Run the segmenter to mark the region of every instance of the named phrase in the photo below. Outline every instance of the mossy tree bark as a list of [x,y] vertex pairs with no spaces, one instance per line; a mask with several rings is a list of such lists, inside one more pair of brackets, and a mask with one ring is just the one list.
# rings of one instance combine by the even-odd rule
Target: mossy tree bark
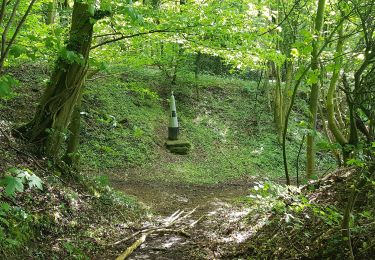
[[32,142],[39,143],[45,154],[55,161],[61,157],[67,134],[67,130],[70,123],[74,109],[81,96],[83,81],[87,71],[89,53],[92,39],[93,29],[92,17],[89,13],[88,4],[77,1],[75,1],[73,9],[72,22],[69,38],[66,49],[70,56],[64,57],[60,57],[57,61],[49,83],[39,105],[33,120],[24,129],[25,135]]
[[[315,154],[314,133],[316,129],[317,113],[318,109],[319,87],[318,82],[311,84],[311,89],[309,105],[309,124],[310,132],[307,136],[307,160],[306,175],[308,179],[314,174],[315,170]],[[313,43],[313,49],[311,55],[311,68],[313,71],[317,71],[319,67],[318,63],[319,55],[318,49],[319,47],[319,38],[323,25],[324,20],[325,0],[319,0],[318,5],[317,12],[315,20],[315,25],[314,29],[315,33],[318,37]]]

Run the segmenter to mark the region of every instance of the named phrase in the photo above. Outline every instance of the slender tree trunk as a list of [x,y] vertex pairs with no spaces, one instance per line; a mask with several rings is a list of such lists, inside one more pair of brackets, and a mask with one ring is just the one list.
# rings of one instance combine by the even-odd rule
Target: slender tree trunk
[[[32,9],[34,4],[35,4],[36,0],[31,0],[24,14],[21,19],[18,23],[14,32],[13,33],[12,37],[8,40],[7,41],[8,31],[11,26],[16,13],[17,13],[20,1],[16,1],[16,2],[13,7],[13,9],[7,24],[5,25],[4,30],[2,34],[1,40],[0,57],[0,75],[2,74],[4,65],[9,53],[11,47],[14,43],[17,36],[20,31],[21,28],[26,20]],[[3,0],[0,11],[0,25],[1,25],[5,17],[6,11],[6,0]]]
[[72,58],[66,57],[61,57],[57,60],[53,74],[36,112],[34,119],[23,129],[30,141],[39,143],[47,156],[54,160],[58,160],[62,152],[63,143],[65,143],[67,132],[75,106],[80,98],[82,90],[82,83],[87,71],[89,53],[90,49],[93,31],[93,24],[90,20],[91,17],[88,11],[88,4],[76,1],[73,9],[72,22],[69,39],[66,49]]
[[[334,142],[332,139],[332,138],[329,131],[328,132],[328,127],[324,112],[320,103],[318,103],[318,108],[319,112],[322,122],[324,132],[330,144],[333,144]],[[340,154],[338,150],[334,148],[334,150],[332,151],[336,159],[338,167],[341,167],[342,163],[341,162]]]
[[276,83],[274,97],[274,120],[276,127],[278,136],[278,140],[281,144],[282,140],[282,134],[284,118],[284,108],[283,99],[282,88],[281,83],[282,85],[281,78],[280,67],[273,63],[273,68],[275,73],[276,79]]
[[346,96],[348,105],[349,113],[349,125],[350,129],[348,143],[349,145],[344,146],[343,149],[343,156],[344,164],[352,155],[353,157],[352,152],[354,151],[356,146],[357,146],[359,141],[357,125],[356,124],[356,113],[355,102],[352,98],[350,94],[350,87],[346,76],[344,72],[343,77],[343,82],[344,88],[346,92]]
[[284,118],[285,116],[285,112],[288,109],[290,100],[289,95],[290,97],[290,92],[292,91],[293,79],[293,62],[291,61],[286,61],[286,69],[285,80],[285,84],[283,96],[284,102]]
[[342,146],[343,146],[347,143],[347,139],[341,131],[336,123],[335,114],[334,100],[334,96],[336,91],[336,87],[340,72],[342,60],[341,56],[343,51],[343,26],[341,23],[339,30],[339,37],[336,48],[335,59],[334,69],[333,74],[331,78],[326,100],[327,112],[328,125],[337,142]]
[[346,114],[342,111],[343,109],[343,104],[342,102],[343,96],[341,92],[336,92],[336,98],[334,98],[334,111],[336,116],[334,118],[336,119],[336,123],[345,136],[347,136],[346,126],[343,115]]
[[[311,178],[311,177],[315,172],[315,152],[314,133],[316,129],[317,114],[318,106],[319,90],[319,86],[318,82],[312,84],[311,89],[309,107],[309,124],[310,132],[307,136],[307,163],[306,172],[307,178]],[[325,0],[319,0],[318,5],[317,12],[315,20],[315,25],[314,30],[318,37],[313,43],[313,47],[311,61],[311,68],[314,72],[318,70],[318,62],[319,56],[318,52],[319,44],[319,39],[323,24],[324,20]]]
[[270,90],[269,81],[270,70],[271,70],[269,65],[268,62],[267,62],[265,70],[265,74],[264,79],[263,88],[266,93],[267,99],[267,106],[269,110],[270,113],[272,113],[272,94]]

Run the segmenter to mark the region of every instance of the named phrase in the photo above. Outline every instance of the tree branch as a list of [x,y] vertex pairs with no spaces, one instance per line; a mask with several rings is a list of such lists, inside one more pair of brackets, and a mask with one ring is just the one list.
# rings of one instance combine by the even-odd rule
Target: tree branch
[[182,28],[180,29],[172,29],[174,30],[168,29],[164,29],[152,30],[145,32],[141,32],[129,35],[124,35],[120,37],[102,42],[98,44],[91,47],[91,50],[107,44],[115,42],[126,39],[135,37],[145,35],[157,33],[170,33],[182,31],[186,29],[187,28]]
[[37,0],[31,0],[31,1],[25,13],[18,24],[14,33],[5,50],[0,59],[0,74],[1,72],[2,66],[4,63],[6,57],[10,49],[10,48],[14,42],[16,37],[18,34],[22,26],[30,12],[32,8],[36,1]]
[[[296,0],[298,1],[295,1],[292,7],[283,19],[283,20],[278,23],[277,25],[270,29],[265,32],[262,33],[257,36],[262,36],[275,30],[285,22],[289,17],[294,10],[299,4],[301,0]],[[305,4],[307,3],[306,1]]]

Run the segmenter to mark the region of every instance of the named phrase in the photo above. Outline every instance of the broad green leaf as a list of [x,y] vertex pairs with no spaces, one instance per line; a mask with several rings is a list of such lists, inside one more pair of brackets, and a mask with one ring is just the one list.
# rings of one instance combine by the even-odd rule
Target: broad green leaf
[[91,16],[94,16],[95,12],[95,6],[92,4],[88,6],[88,11]]
[[32,174],[28,177],[27,177],[29,188],[35,188],[33,187],[40,189],[38,190],[43,190],[42,183],[43,183],[41,179],[37,176],[34,174]]
[[17,191],[21,193],[24,189],[24,187],[22,179],[17,177],[10,176],[6,176],[5,178],[0,181],[0,185],[3,186],[5,186],[5,194],[10,197],[14,197]]

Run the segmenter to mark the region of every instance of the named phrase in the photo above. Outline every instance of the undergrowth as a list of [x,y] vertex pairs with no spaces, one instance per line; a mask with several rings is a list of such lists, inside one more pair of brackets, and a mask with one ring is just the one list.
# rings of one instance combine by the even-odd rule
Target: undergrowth
[[[251,259],[299,259],[303,258],[314,259],[349,259],[349,250],[347,244],[347,238],[342,236],[342,222],[347,200],[351,196],[349,192],[356,182],[359,172],[353,168],[344,168],[334,172],[323,180],[315,181],[306,186],[300,188],[283,186],[270,181],[257,182],[246,200],[252,209],[248,217],[248,222],[257,227],[252,237],[242,245],[243,256],[247,256]],[[371,259],[375,253],[374,238],[371,234],[375,231],[375,226],[373,220],[375,215],[373,199],[375,195],[374,182],[368,178],[367,184],[360,191],[360,195],[355,204],[351,217],[350,225],[352,244],[356,259]]]

